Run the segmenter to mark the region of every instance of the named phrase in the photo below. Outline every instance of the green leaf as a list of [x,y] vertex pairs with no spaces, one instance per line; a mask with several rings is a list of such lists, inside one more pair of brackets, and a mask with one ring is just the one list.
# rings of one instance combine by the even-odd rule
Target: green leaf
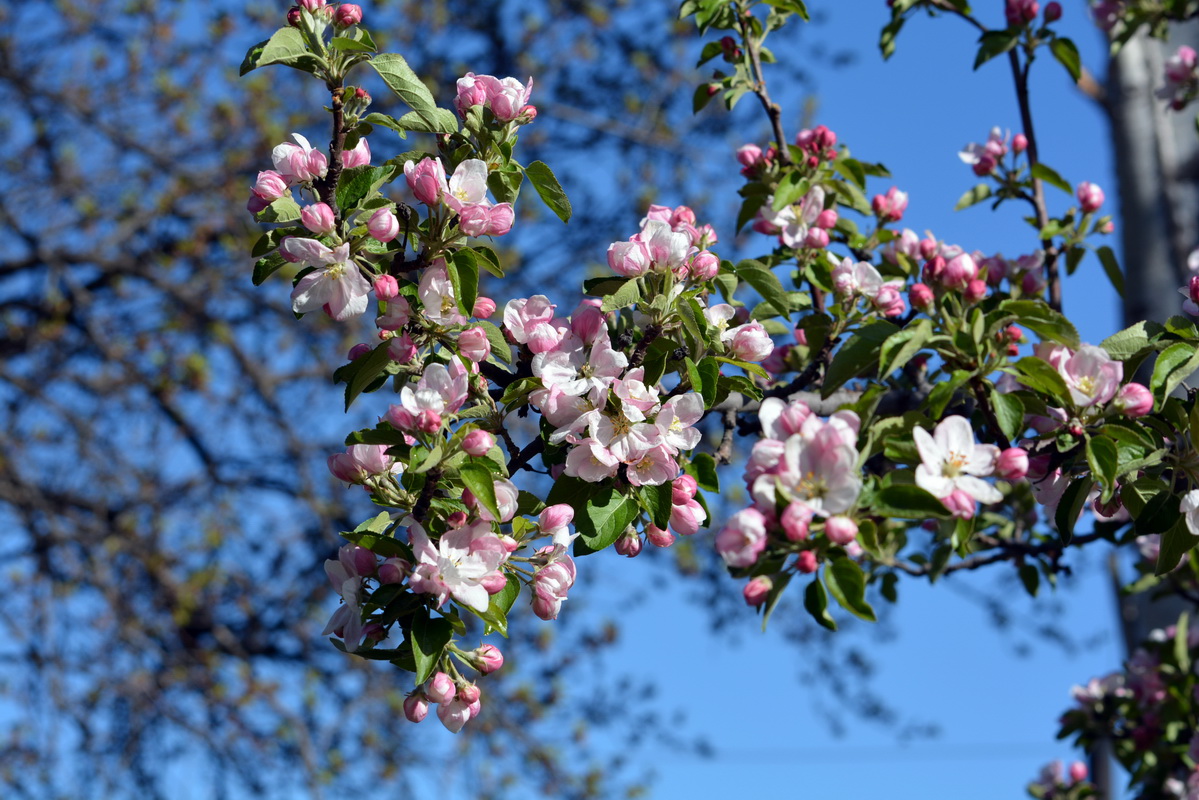
[[830,630],[837,631],[837,624],[828,612],[828,601],[827,594],[819,577],[816,577],[805,590],[804,601],[804,607],[817,623]]
[[1182,558],[1199,543],[1199,537],[1192,534],[1186,524],[1185,517],[1181,517],[1162,535],[1158,561],[1155,567],[1155,574],[1160,577],[1176,568]]
[[962,195],[954,207],[955,211],[962,210],[985,200],[992,195],[992,190],[989,184],[983,183],[979,183]]
[[339,179],[336,195],[336,202],[343,213],[354,209],[365,199],[379,188],[392,175],[393,171],[391,167],[382,167],[362,166],[344,170]]
[[501,516],[498,507],[494,485],[494,473],[492,468],[488,466],[480,459],[467,462],[459,468],[459,474],[466,488],[470,490],[478,502],[492,514],[494,519],[498,520]]
[[1062,540],[1064,544],[1069,544],[1073,537],[1074,528],[1082,512],[1093,483],[1092,477],[1085,476],[1080,478],[1070,481],[1061,498],[1055,516],[1055,522]]
[[905,366],[932,338],[933,328],[931,321],[926,318],[921,318],[905,328],[890,336],[884,343],[880,349],[879,361],[880,365],[879,376],[888,376]]
[[447,272],[452,282],[459,309],[465,317],[472,317],[475,301],[478,293],[479,277],[478,262],[474,251],[469,248],[460,248],[447,263]]
[[929,395],[927,408],[930,416],[934,418],[940,417],[946,407],[953,398],[958,389],[972,377],[972,373],[966,370],[955,370],[947,379],[943,379],[936,383]]
[[482,327],[486,335],[491,346],[492,354],[504,362],[510,364],[512,361],[511,349],[502,332],[495,324],[487,320],[479,320],[476,325]]
[[432,127],[437,125],[437,107],[431,92],[412,70],[401,55],[393,53],[384,53],[375,57],[368,62],[395,94],[409,106],[416,115]]
[[512,163],[513,170],[495,170],[489,173],[487,180],[487,185],[499,202],[515,203],[525,174],[516,165]]
[[1110,247],[1106,246],[1101,246],[1096,250],[1105,272],[1118,295],[1123,299],[1125,291],[1124,284],[1124,277],[1114,253]]
[[921,520],[931,518],[947,519],[951,516],[944,504],[927,490],[911,484],[896,484],[882,488],[878,492],[871,510],[874,514],[885,517]]
[[411,643],[416,666],[416,683],[420,684],[428,680],[434,673],[445,648],[452,636],[452,626],[449,620],[444,618],[430,619],[427,611],[415,614],[411,630]]
[[656,486],[648,485],[641,486],[638,493],[646,510],[650,515],[652,524],[662,529],[667,529],[672,509],[672,486],[669,481]]
[[1017,323],[1032,330],[1045,339],[1064,344],[1073,349],[1080,347],[1080,339],[1076,328],[1065,316],[1049,307],[1045,302],[1038,300],[1006,300],[1000,304],[999,308],[1006,313],[1014,315]]
[[1034,391],[1047,395],[1055,401],[1058,406],[1069,405],[1071,396],[1063,378],[1049,363],[1036,356],[1028,356],[1019,360],[1014,366],[1019,375],[1020,382]]
[[494,630],[504,637],[508,637],[507,615],[520,593],[520,582],[514,574],[507,577],[506,587],[499,592],[489,597],[488,607],[483,613],[470,609],[488,624],[484,635]]
[[691,462],[685,466],[685,471],[696,479],[697,485],[702,489],[712,492],[719,492],[719,483],[715,460],[713,456],[707,453],[698,453],[693,455]]
[[1101,342],[1100,346],[1113,358],[1120,360],[1126,360],[1152,347],[1153,340],[1160,334],[1161,326],[1156,323],[1142,321],[1111,336]]
[[1013,441],[1018,438],[1025,428],[1024,419],[1024,406],[1020,399],[1013,394],[1006,394],[998,392],[992,389],[990,395],[991,404],[1002,431],[1007,438]]
[[414,111],[402,115],[397,121],[399,127],[407,131],[438,134],[445,133],[455,133],[459,130],[458,119],[454,113],[446,109],[440,108],[434,108],[422,112]]
[[1157,400],[1158,410],[1162,407],[1166,399],[1178,385],[1188,378],[1199,366],[1199,350],[1194,345],[1184,342],[1176,342],[1161,352],[1155,363],[1149,387]]
[[580,556],[600,551],[614,543],[639,513],[639,507],[635,501],[619,493],[610,486],[604,486],[587,500],[581,516],[577,515],[574,520],[576,528],[581,535],[575,541],[574,554]]
[[534,161],[525,168],[525,173],[544,204],[561,219],[564,223],[568,222],[572,214],[572,208],[570,202],[561,186],[549,166],[540,161]]
[[261,285],[267,278],[285,265],[289,263],[278,251],[269,254],[257,260],[254,266],[252,277],[253,285]]
[[995,57],[1004,53],[1013,48],[1019,40],[1019,33],[1007,30],[994,30],[983,33],[979,40],[980,46],[973,67],[976,71],[983,64]]
[[810,187],[809,181],[801,176],[798,171],[793,171],[786,174],[779,182],[774,195],[772,206],[772,210],[777,212],[801,199],[808,191]]
[[239,75],[243,76],[259,67],[275,64],[281,64],[309,72],[314,72],[323,63],[309,52],[302,35],[297,28],[285,27],[275,32],[270,38],[251,47],[247,53],[240,67]]
[[1057,172],[1043,163],[1038,163],[1031,168],[1030,172],[1032,176],[1060,189],[1069,195],[1074,196],[1074,191],[1070,184]]
[[1081,59],[1077,48],[1071,40],[1062,36],[1053,40],[1051,44],[1051,50],[1057,61],[1063,65],[1076,83],[1081,79]]
[[[710,408],[716,400],[720,370],[719,361],[724,360],[719,357],[709,357],[702,359],[698,366],[698,370],[702,383],[701,395],[704,400],[705,408]],[[745,366],[746,362],[730,362]]]
[[828,397],[847,381],[859,375],[877,363],[882,344],[900,329],[886,320],[876,320],[866,324],[839,349],[828,368],[821,390],[822,397]]
[[297,202],[288,194],[275,199],[269,206],[256,214],[256,218],[259,222],[272,223],[278,223],[289,222],[300,219],[301,209]]
[[[1188,630],[1189,626],[1189,612],[1183,611],[1179,618],[1176,627],[1173,644],[1173,652],[1175,661],[1181,674],[1186,675],[1191,672],[1191,662]],[[1172,735],[1169,739],[1173,740]]]
[[1110,497],[1111,492],[1115,487],[1115,482],[1118,470],[1119,453],[1116,444],[1111,440],[1101,436],[1095,436],[1087,440],[1086,447],[1086,453],[1087,461],[1093,475],[1105,491],[1105,496]]
[[825,572],[825,579],[828,585],[828,590],[842,607],[861,619],[871,622],[877,621],[875,613],[870,605],[865,599],[866,582],[864,573],[859,565],[848,558],[841,557],[834,560]]
[[792,577],[792,573],[787,572],[772,576],[772,586],[767,596],[764,606],[762,625],[762,631],[765,632],[770,618]]
[[755,289],[762,297],[764,301],[770,304],[783,317],[789,319],[790,307],[790,299],[777,276],[760,262],[752,260],[747,260],[739,263],[736,269],[738,277]]
[[1026,563],[1020,567],[1018,571],[1019,577],[1026,590],[1031,597],[1036,597],[1039,587],[1039,572],[1035,565]]
[[601,309],[605,313],[614,311],[634,305],[641,299],[640,285],[636,278],[631,278],[613,293],[604,297]]
[[335,374],[335,380],[346,382],[345,397],[345,407],[347,412],[354,399],[383,374],[386,367],[392,362],[388,351],[388,343],[384,342],[377,346],[367,355],[359,358],[339,369]]
[[329,43],[331,48],[347,52],[373,52],[375,48],[372,43],[360,41],[345,37],[333,37]]

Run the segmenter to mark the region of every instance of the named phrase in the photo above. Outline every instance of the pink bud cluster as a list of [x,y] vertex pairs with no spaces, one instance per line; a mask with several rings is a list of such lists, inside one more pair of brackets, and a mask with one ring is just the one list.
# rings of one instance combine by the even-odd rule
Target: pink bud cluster
[[489,171],[486,163],[478,159],[468,159],[460,163],[447,182],[445,170],[439,158],[425,158],[418,162],[412,161],[404,163],[405,180],[418,201],[433,207],[443,204],[457,214],[459,227],[463,234],[473,237],[484,236],[502,236],[509,232],[514,221],[514,212],[510,203],[492,204],[487,197],[487,179]]
[[465,117],[470,109],[477,106],[482,106],[491,112],[495,119],[502,122],[515,122],[525,124],[535,119],[537,112],[535,107],[527,104],[534,84],[531,76],[525,85],[510,77],[501,79],[488,75],[477,75],[469,72],[457,81],[457,92],[455,106],[460,116]]
[[637,277],[652,272],[670,272],[680,279],[689,279],[697,282],[709,280],[719,271],[719,259],[706,248],[717,242],[717,235],[710,225],[697,226],[694,212],[687,206],[670,207],[652,204],[645,217],[641,220],[640,231],[628,240],[611,244],[607,253],[609,266],[619,275],[626,277]]

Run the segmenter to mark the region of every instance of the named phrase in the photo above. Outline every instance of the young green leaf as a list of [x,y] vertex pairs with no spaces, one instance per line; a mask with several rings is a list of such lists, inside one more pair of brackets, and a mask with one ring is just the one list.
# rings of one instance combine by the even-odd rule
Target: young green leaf
[[549,166],[540,161],[534,161],[525,168],[525,174],[529,179],[538,195],[546,206],[558,216],[564,223],[568,222],[572,214],[572,208],[570,202],[561,186]]

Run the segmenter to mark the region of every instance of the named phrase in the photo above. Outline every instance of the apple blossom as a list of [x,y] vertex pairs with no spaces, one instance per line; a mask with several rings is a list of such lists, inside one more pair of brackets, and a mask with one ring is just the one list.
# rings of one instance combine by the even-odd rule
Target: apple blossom
[[761,512],[753,508],[748,508],[737,512],[731,516],[725,525],[716,536],[716,546],[719,554],[730,567],[745,567],[753,564],[766,546],[766,521]]
[[[343,151],[342,156],[343,168],[350,169],[369,165],[371,160],[371,152],[367,137],[361,137],[353,148]],[[344,3],[339,9],[339,12],[347,7]],[[362,12],[358,12],[360,18]],[[357,8],[355,5],[350,7]]]
[[371,286],[356,265],[349,261],[349,245],[343,243],[332,250],[317,240],[292,237],[286,240],[281,247],[302,263],[317,268],[300,279],[292,291],[292,308],[295,313],[306,313],[323,309],[335,320],[342,321],[366,311]]
[[971,511],[974,501],[993,503],[1002,501],[1002,493],[981,479],[993,473],[999,452],[996,446],[976,443],[973,430],[967,418],[955,415],[946,418],[937,425],[932,435],[920,427],[913,429],[913,434],[921,460],[915,474],[916,484],[943,501],[956,491],[960,491],[970,498]]

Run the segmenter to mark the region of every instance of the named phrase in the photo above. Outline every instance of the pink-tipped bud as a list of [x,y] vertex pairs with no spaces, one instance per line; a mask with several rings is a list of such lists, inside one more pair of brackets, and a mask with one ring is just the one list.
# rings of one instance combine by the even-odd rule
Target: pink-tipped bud
[[1021,281],[1021,287],[1023,292],[1028,295],[1039,295],[1045,290],[1046,284],[1046,280],[1043,274],[1039,271],[1031,271],[1025,273]]
[[947,496],[941,499],[946,508],[956,517],[963,519],[971,519],[975,513],[975,501],[973,497],[964,491],[959,489],[955,489]]
[[813,513],[809,507],[801,503],[791,502],[783,512],[780,521],[787,539],[792,542],[801,541],[807,539],[809,534],[809,528]]
[[[1080,761],[1074,761],[1069,768],[1069,775],[1071,782],[1078,783],[1086,780],[1089,774],[1087,765]],[[1055,2],[1050,5],[1057,5]]]
[[494,314],[497,307],[495,301],[488,297],[482,296],[476,298],[472,312],[473,316],[477,318],[484,319],[491,317]]
[[397,584],[403,582],[410,570],[410,565],[407,561],[397,558],[390,558],[378,567],[377,575],[381,583],[386,584]]
[[363,16],[362,10],[359,6],[354,4],[342,3],[335,12],[334,17],[335,24],[340,27],[350,27],[361,23]]
[[766,600],[773,586],[771,578],[767,576],[758,576],[749,581],[744,588],[743,593],[744,598],[747,604],[753,607],[761,606]]
[[388,301],[393,299],[399,296],[399,288],[397,279],[390,275],[384,274],[376,277],[373,284],[374,292],[377,298],[381,300]]
[[401,364],[408,364],[416,356],[417,348],[409,334],[405,332],[398,337],[392,339],[388,345],[388,355],[390,359]]
[[479,701],[481,693],[476,684],[467,683],[459,686],[457,692],[457,698],[469,706]]
[[1013,137],[1011,145],[1014,153],[1019,154],[1025,151],[1028,146],[1028,138],[1022,133],[1016,133]]
[[696,479],[692,475],[684,474],[676,478],[672,483],[672,503],[676,505],[681,504],[695,496],[698,486]]
[[1098,185],[1084,181],[1078,185],[1076,195],[1084,213],[1092,213],[1099,209],[1104,203],[1105,196],[1102,190]]
[[625,533],[618,538],[615,544],[615,551],[621,555],[631,558],[636,557],[642,550],[642,542],[639,536],[635,533]]
[[301,212],[301,220],[304,226],[314,233],[323,234],[332,233],[335,225],[335,219],[332,209],[326,204],[322,202],[306,206]]
[[424,433],[431,434],[438,432],[441,428],[442,420],[440,413],[430,409],[426,409],[421,411],[416,420],[416,426],[418,430]]
[[[446,522],[448,527],[452,529],[465,526],[469,518],[465,511],[457,511],[448,516]],[[467,497],[468,490],[463,496],[464,501],[473,506],[474,502],[473,494]]]
[[968,282],[963,293],[963,298],[967,304],[973,304],[978,302],[985,298],[987,290],[987,285],[985,281],[981,279],[975,279]]
[[403,703],[404,715],[410,722],[419,723],[425,719],[429,710],[429,701],[424,695],[418,692],[407,697]]
[[362,343],[358,343],[351,348],[348,354],[349,360],[353,361],[370,353],[373,349],[370,344]]
[[994,172],[997,166],[996,159],[989,154],[981,154],[972,167],[974,174],[980,177],[984,177]]
[[489,595],[495,595],[505,590],[508,585],[507,577],[500,572],[493,572],[481,578],[479,583]]
[[842,545],[848,544],[856,539],[858,532],[858,525],[854,520],[846,516],[838,515],[827,519],[825,525],[825,534],[829,540],[835,544]]
[[483,430],[477,429],[469,432],[462,440],[462,447],[465,452],[471,456],[480,457],[486,455],[495,444],[496,439],[492,434]]
[[399,222],[389,205],[376,210],[370,218],[367,225],[368,233],[376,240],[382,242],[389,242],[396,238],[399,232]]
[[539,522],[542,532],[551,535],[559,529],[563,529],[573,521],[574,509],[568,504],[556,504],[547,507],[539,514]]
[[659,528],[651,523],[646,526],[646,537],[650,544],[660,548],[665,548],[670,546],[675,542],[675,537],[670,531]]
[[935,255],[927,260],[922,269],[922,276],[924,281],[930,284],[940,282],[945,270],[946,264],[945,258],[939,255]]
[[913,308],[919,310],[924,311],[932,307],[935,297],[933,290],[928,286],[922,283],[917,283],[912,285],[909,291],[909,298]]
[[438,671],[426,684],[424,691],[428,698],[435,703],[447,703],[453,700],[457,694],[457,688],[452,678],[446,672]]
[[502,653],[499,648],[492,644],[484,644],[475,651],[476,662],[478,671],[482,674],[490,674],[500,669],[504,663],[504,658]]
[[293,27],[299,27],[301,20],[301,10],[299,6],[293,6],[288,11],[286,15],[286,21],[288,26]]
[[830,208],[820,212],[814,223],[815,227],[822,229],[830,229],[836,226],[839,216],[836,210]]
[[467,358],[476,363],[487,360],[491,353],[491,345],[485,330],[479,325],[466,330],[459,334],[458,342],[459,352]]
[[803,246],[809,249],[822,249],[828,246],[830,239],[826,230],[816,227],[809,229],[804,239]]
[[692,280],[700,282],[711,280],[719,273],[720,259],[712,252],[705,250],[701,250],[692,257],[689,267],[689,274]]
[[1055,1],[1049,2],[1044,9],[1044,19],[1047,24],[1058,21],[1062,16],[1063,11],[1060,3]]
[[997,459],[995,466],[995,474],[1000,478],[1011,481],[1017,481],[1022,479],[1027,475],[1029,467],[1029,458],[1027,452],[1021,447],[1011,447],[1001,452]]
[[736,150],[736,159],[743,167],[750,168],[755,166],[761,162],[763,158],[763,151],[757,144],[745,144]]
[[810,574],[817,571],[819,564],[817,556],[813,551],[806,550],[799,553],[797,557],[796,566],[797,571],[804,574]]
[[301,7],[306,9],[311,12],[316,12],[318,9],[323,8],[327,5],[327,0],[298,0],[298,5]]
[[944,286],[951,289],[965,288],[969,283],[978,277],[978,268],[972,257],[967,253],[960,253],[948,261],[941,276],[941,280]]
[[938,255],[940,248],[937,241],[931,238],[927,238],[919,241],[917,246],[920,258],[926,261],[931,259]]
[[1154,397],[1147,387],[1138,383],[1128,383],[1120,389],[1115,400],[1116,407],[1129,417],[1141,417],[1150,413],[1154,406]]

